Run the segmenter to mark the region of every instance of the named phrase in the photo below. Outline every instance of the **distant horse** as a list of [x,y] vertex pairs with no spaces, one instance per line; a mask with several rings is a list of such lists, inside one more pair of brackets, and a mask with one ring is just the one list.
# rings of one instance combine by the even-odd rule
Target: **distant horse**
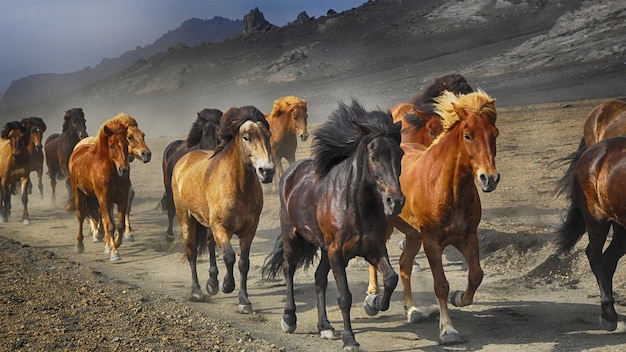
[[437,114],[434,108],[435,100],[443,91],[449,91],[458,94],[470,94],[473,90],[462,75],[454,73],[443,76],[436,79],[426,89],[418,94],[409,102],[399,103],[390,109],[394,121],[402,121],[402,141],[405,143],[419,143],[429,147],[432,142],[442,131],[441,117]]
[[579,158],[586,150],[595,144],[605,139],[626,134],[626,97],[622,97],[600,104],[593,109],[587,118],[584,124],[582,137],[577,150],[566,157],[555,160],[555,165],[560,165],[569,164],[568,169],[562,178],[558,182],[555,192],[558,196],[566,192],[571,186],[573,179],[574,169]]
[[52,202],[56,201],[55,191],[57,179],[65,179],[67,189],[69,194],[71,190],[69,179],[68,161],[75,145],[83,138],[88,137],[86,129],[86,122],[82,108],[73,108],[65,112],[61,135],[58,133],[51,134],[46,140],[44,144],[45,158],[51,183],[52,195]]
[[[567,194],[570,203],[567,214],[558,231],[558,250],[559,255],[572,249],[585,232],[588,232],[589,242],[586,248],[586,254],[600,290],[601,307],[600,324],[602,329],[613,331],[617,328],[618,315],[614,308],[613,285],[613,277],[619,260],[626,252],[626,188],[623,183],[626,178],[626,136],[607,138],[593,145],[582,154],[573,167],[567,170],[573,174],[567,178],[573,181],[562,191]],[[603,250],[611,226],[614,231],[609,245]]]
[[220,289],[225,293],[231,293],[235,287],[233,271],[236,255],[230,243],[233,234],[239,237],[239,266],[241,284],[239,292],[239,313],[252,313],[252,307],[247,291],[247,276],[250,264],[249,259],[251,244],[255,235],[263,205],[263,192],[260,181],[267,184],[272,181],[274,173],[274,164],[271,156],[269,125],[261,112],[251,105],[239,108],[231,108],[225,112],[221,119],[219,130],[220,145],[213,151],[200,149],[191,151],[182,156],[174,166],[171,182],[174,204],[185,244],[187,258],[191,269],[192,283],[192,300],[203,300],[203,295],[198,281],[196,265],[197,256],[208,249],[210,257],[209,277],[205,289],[211,294],[216,294],[219,286],[215,254],[215,245],[221,248],[227,271]]
[[295,155],[298,139],[304,142],[308,139],[307,122],[308,118],[307,107],[307,101],[295,96],[286,96],[274,101],[272,113],[265,115],[270,126],[271,136],[270,140],[273,158],[276,166],[275,185],[283,174],[282,159],[286,159],[289,166],[295,162]]
[[166,240],[170,242],[174,240],[173,223],[176,212],[172,196],[171,179],[174,166],[179,159],[185,154],[190,151],[199,149],[208,150],[212,150],[216,148],[218,144],[218,131],[220,119],[223,113],[217,109],[212,109],[206,108],[196,114],[197,116],[191,127],[186,140],[177,140],[173,141],[165,148],[162,161],[163,179],[165,191],[160,202],[161,210],[167,211],[168,221],[168,226],[166,234]]
[[[30,160],[30,172],[34,171],[37,173],[38,181],[38,188],[43,199],[43,182],[42,182],[44,158],[43,147],[43,135],[47,127],[44,121],[39,117],[29,117],[21,120],[21,123],[30,130],[30,142],[28,147]],[[32,183],[29,183],[29,193],[32,188]]]
[[[472,303],[474,294],[483,279],[483,272],[480,266],[477,231],[482,211],[476,184],[485,192],[493,191],[501,178],[495,167],[496,143],[497,134],[495,100],[482,91],[468,94],[460,97],[446,90],[437,100],[436,111],[442,118],[444,131],[427,150],[405,148],[400,179],[402,190],[408,200],[399,216],[390,218],[391,224],[406,235],[406,242],[400,258],[400,270],[404,291],[404,305],[408,320],[413,323],[421,319],[420,313],[413,304],[411,282],[411,275],[414,259],[422,246],[429,262],[434,280],[434,291],[439,302],[440,318],[440,340],[442,344],[461,342],[459,334],[452,324],[447,305],[449,286],[443,269],[442,254],[446,245],[453,245],[463,254],[469,268],[467,290],[455,291],[449,299],[454,306],[465,306]],[[370,276],[369,295],[378,291],[378,285],[375,270],[370,266]]]
[[[125,113],[120,113],[104,123],[114,125],[121,124],[125,126],[127,130],[126,135],[128,141],[129,155],[129,161],[133,161],[135,157],[145,163],[151,161],[151,151],[145,141],[145,133],[139,127],[135,118]],[[131,205],[135,194],[131,184],[128,201],[127,212],[125,218],[125,226],[124,239],[130,242],[134,241],[130,220]],[[89,217],[90,225],[94,242],[98,242],[102,240],[103,232],[102,224],[99,217]],[[84,138],[77,143],[74,149],[86,144],[89,145],[97,143],[97,138],[93,136]]]
[[[75,252],[80,253],[84,252],[83,237],[83,223],[86,216],[101,216],[104,230],[104,239],[111,261],[119,260],[120,256],[117,250],[122,242],[122,236],[125,226],[125,216],[127,212],[128,195],[130,187],[127,129],[123,123],[109,123],[105,122],[99,130],[96,144],[85,144],[75,149],[72,153],[69,160],[69,172],[71,188],[73,196],[65,206],[68,211],[76,211],[78,223],[77,243],[75,247]],[[113,204],[117,206],[118,219],[117,224],[117,235],[114,237],[115,225],[112,219]]]
[[385,243],[393,229],[386,217],[400,213],[405,201],[398,180],[403,152],[400,147],[400,123],[393,124],[390,114],[379,111],[367,112],[358,102],[353,101],[351,106],[340,103],[338,110],[332,113],[328,121],[313,133],[313,158],[300,160],[288,168],[280,182],[281,218],[281,233],[277,240],[274,251],[266,259],[262,271],[264,276],[275,277],[281,269],[287,284],[287,298],[281,325],[283,331],[290,333],[295,331],[297,323],[293,284],[293,277],[297,267],[310,265],[315,257],[317,249],[321,247],[321,259],[315,274],[315,288],[317,293],[318,329],[322,338],[334,338],[334,328],[327,319],[325,294],[328,272],[332,269],[338,289],[338,303],[342,313],[344,330],[343,335],[344,350],[355,350],[359,347],[351,327],[350,314],[352,295],[349,291],[345,268],[352,257],[360,256],[383,272],[384,280],[384,291],[382,295],[369,295],[364,302],[369,315],[388,309],[391,295],[397,284],[398,276],[391,267]]
[[30,159],[28,147],[30,142],[30,128],[18,121],[14,121],[6,124],[0,134],[0,223],[8,222],[11,209],[11,198],[15,184],[19,182],[21,185],[21,198],[23,206],[23,213],[22,220],[25,225],[30,224],[30,220],[28,210],[28,192],[30,168]]

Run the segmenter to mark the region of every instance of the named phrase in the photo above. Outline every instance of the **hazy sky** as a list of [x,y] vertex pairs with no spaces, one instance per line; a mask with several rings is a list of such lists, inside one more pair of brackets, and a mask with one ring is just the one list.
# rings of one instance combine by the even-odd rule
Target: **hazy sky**
[[177,28],[186,20],[193,17],[208,19],[217,16],[233,19],[241,19],[256,6],[270,23],[281,26],[294,20],[300,12],[306,11],[309,16],[319,17],[326,14],[328,8],[339,12],[359,6],[367,0],[210,0],[0,0],[0,92],[7,89],[12,80],[32,74],[53,72],[58,73],[71,72],[99,64],[103,58],[114,58],[129,50],[152,43],[168,31]]

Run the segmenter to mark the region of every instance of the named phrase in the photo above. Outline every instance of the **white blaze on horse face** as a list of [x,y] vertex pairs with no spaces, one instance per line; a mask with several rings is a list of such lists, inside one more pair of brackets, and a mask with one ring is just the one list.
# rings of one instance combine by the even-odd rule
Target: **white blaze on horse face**
[[270,131],[260,122],[247,121],[242,124],[239,130],[243,146],[248,157],[260,181],[264,183],[268,183],[272,181],[274,173],[275,167],[271,154],[270,139]]

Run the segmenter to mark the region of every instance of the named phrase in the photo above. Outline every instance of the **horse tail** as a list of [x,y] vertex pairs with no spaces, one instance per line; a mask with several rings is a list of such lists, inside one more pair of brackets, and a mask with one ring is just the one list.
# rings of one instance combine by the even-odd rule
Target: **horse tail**
[[[313,262],[317,255],[317,251],[318,247],[310,243],[297,234],[291,244],[291,247],[294,251],[291,256],[292,258],[296,258],[296,268],[304,266],[305,269],[309,267]],[[275,278],[282,270],[284,263],[284,245],[282,236],[278,236],[276,240],[273,252],[268,255],[265,260],[262,269],[262,277]]]
[[197,254],[199,257],[204,255],[209,252],[208,251],[208,229],[204,226],[198,222],[196,222],[196,242]]
[[85,200],[85,214],[86,218],[91,218],[94,222],[99,223],[101,219],[101,215],[99,205],[97,199],[98,198],[90,197],[86,197]]
[[569,196],[570,204],[567,214],[563,222],[557,232],[557,253],[562,254],[570,251],[580,239],[587,229],[580,206],[576,201],[572,188],[574,188],[570,186]]
[[67,201],[65,202],[64,207],[67,212],[75,212],[76,210],[75,202],[73,197],[68,197]]
[[561,166],[566,164],[570,164],[569,165],[565,173],[557,182],[554,192],[555,195],[558,196],[571,193],[571,189],[573,185],[574,179],[574,172],[578,161],[582,155],[587,149],[584,139],[582,137],[578,150],[563,158],[556,159],[551,165],[557,166]]
[[162,212],[166,212],[174,208],[173,198],[172,196],[169,192],[165,191],[159,203],[159,206],[162,211]]

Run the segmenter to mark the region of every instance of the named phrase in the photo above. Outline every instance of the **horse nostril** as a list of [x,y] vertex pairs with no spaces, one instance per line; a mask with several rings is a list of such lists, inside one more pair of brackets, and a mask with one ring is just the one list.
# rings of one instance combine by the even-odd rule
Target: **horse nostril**
[[501,176],[499,173],[498,173],[495,180],[495,183],[498,184],[500,180]]
[[484,174],[480,174],[479,178],[481,183],[483,184],[487,184],[488,183],[488,179],[486,175]]

